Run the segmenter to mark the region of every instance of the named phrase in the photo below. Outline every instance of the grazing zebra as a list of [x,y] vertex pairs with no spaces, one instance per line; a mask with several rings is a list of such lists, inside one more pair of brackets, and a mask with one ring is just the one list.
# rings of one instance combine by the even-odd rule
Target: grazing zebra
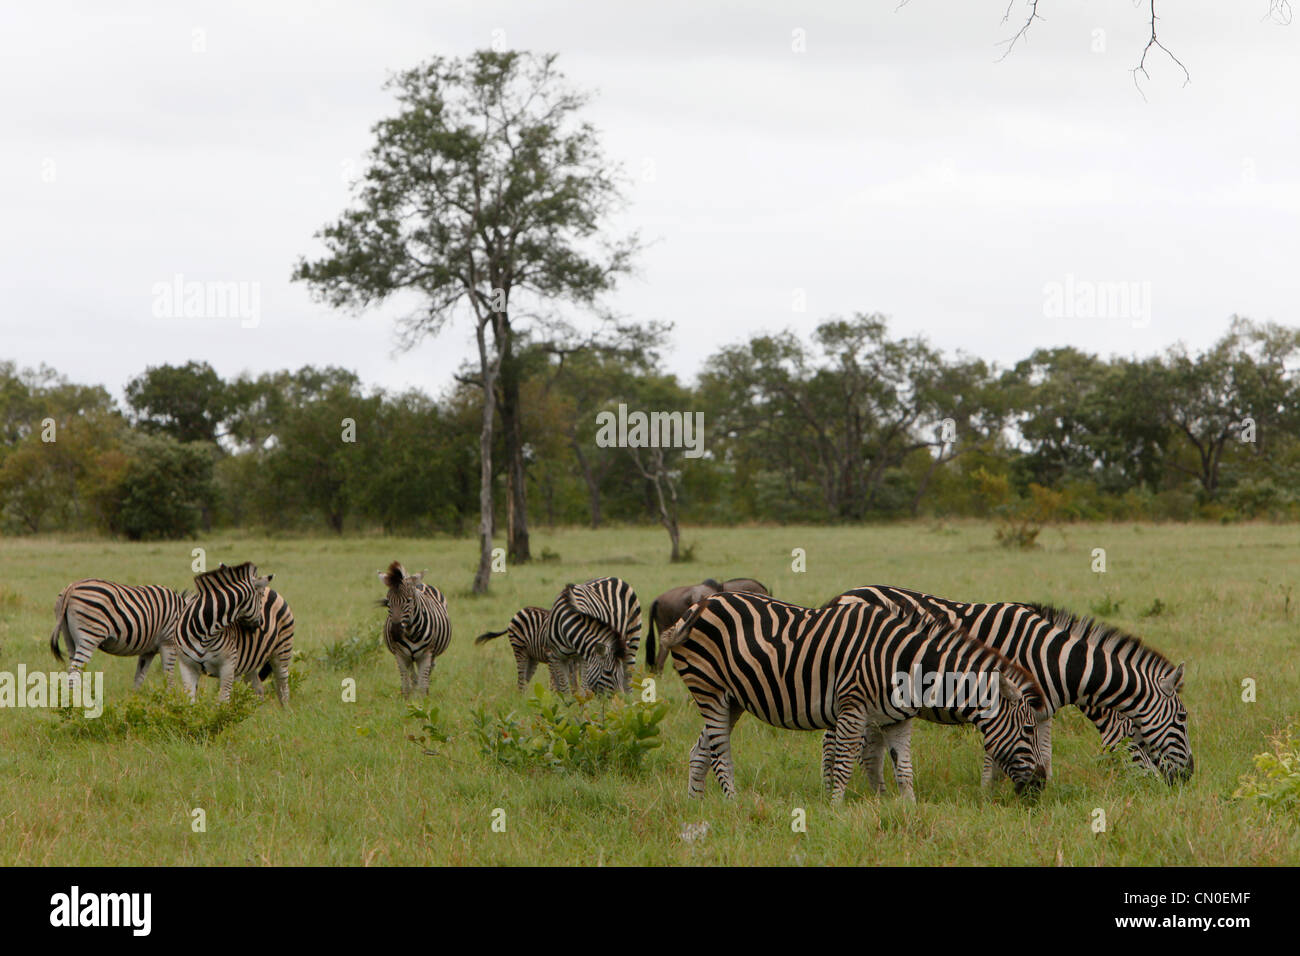
[[[257,639],[268,622],[264,612],[270,596],[269,584],[274,575],[260,577],[252,562],[232,566],[222,565],[217,569],[197,575],[194,579],[197,593],[184,599],[176,630],[182,681],[191,700],[195,699],[199,677],[206,672],[222,681],[218,701],[228,701],[235,677],[263,667],[266,657],[249,667],[247,652],[241,648],[251,641],[260,647],[269,642]],[[284,684],[280,688],[282,702],[287,699],[287,655],[284,666]],[[291,643],[293,619],[289,616],[288,636]]]
[[[1157,768],[1168,782],[1190,778],[1194,765],[1187,733],[1187,713],[1179,696],[1185,670],[1135,638],[1104,624],[1047,606],[1017,603],[975,604],[950,601],[903,588],[877,586],[852,589],[833,601],[863,601],[877,606],[906,607],[959,627],[1028,669],[1044,690],[1049,715],[1067,705],[1077,705],[1102,731],[1104,744],[1111,746],[1128,736],[1135,742],[1138,762]],[[1042,727],[1039,757],[1050,775],[1051,717]],[[991,783],[996,769],[986,761],[983,779]]]
[[[730,730],[746,710],[770,725],[787,729],[833,729],[823,748],[823,778],[834,800],[841,800],[867,727],[889,728],[922,712],[920,702],[896,693],[899,675],[936,674],[959,678],[962,688],[996,687],[996,696],[979,701],[977,693],[944,700],[951,719],[976,725],[984,735],[985,749],[1020,789],[1040,789],[1045,774],[1035,757],[1036,723],[1043,706],[1040,692],[1029,674],[988,647],[951,627],[910,612],[854,602],[811,609],[751,593],[723,592],[707,598],[662,636],[656,667],[671,653],[674,666],[700,710],[706,724],[690,753],[689,794],[700,794],[710,762],[726,796],[736,795],[730,745]],[[899,778],[900,789],[908,795],[911,780]]]
[[635,661],[641,626],[641,612],[638,598],[628,583],[616,577],[605,577],[583,583],[566,585],[554,602],[546,622],[545,635],[549,663],[554,674],[558,671],[565,686],[578,684],[578,670],[582,666],[581,687],[599,694],[629,690],[631,666]]
[[99,579],[84,579],[68,585],[57,597],[55,603],[55,623],[49,642],[52,653],[62,663],[59,638],[61,632],[68,645],[70,675],[79,675],[96,649],[115,656],[139,656],[133,686],[140,687],[153,657],[161,654],[165,685],[169,680],[176,658],[175,632],[182,606],[182,596],[170,588],[156,585],[130,586]]
[[656,627],[661,633],[674,623],[694,604],[712,594],[724,590],[724,585],[710,578],[700,584],[673,588],[658,596],[649,607],[645,659],[648,667],[653,665],[656,657]]
[[[476,646],[506,634],[513,651],[517,669],[518,691],[523,692],[539,664],[548,663],[548,655],[545,640],[545,627],[549,612],[545,607],[527,606],[514,613],[505,630],[483,633],[474,640]],[[561,690],[559,682],[560,674],[558,669],[551,668],[551,685],[553,689]]]
[[447,649],[451,636],[451,625],[444,596],[437,588],[423,582],[424,573],[409,575],[398,561],[393,561],[387,570],[377,573],[389,590],[382,603],[389,609],[384,625],[384,640],[389,651],[394,655],[399,672],[402,696],[408,698],[413,688],[427,697],[430,671],[435,665],[435,659]]

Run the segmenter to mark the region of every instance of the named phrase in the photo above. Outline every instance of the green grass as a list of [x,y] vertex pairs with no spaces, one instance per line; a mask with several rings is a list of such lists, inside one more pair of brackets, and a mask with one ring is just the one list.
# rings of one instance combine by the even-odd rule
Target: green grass
[[[85,576],[186,586],[193,546],[205,547],[209,563],[254,560],[291,604],[297,620],[295,696],[286,712],[270,701],[203,744],[167,735],[78,736],[53,711],[0,710],[0,864],[1027,864],[1122,865],[1293,864],[1300,861],[1300,837],[1293,823],[1268,817],[1230,796],[1266,740],[1300,712],[1300,608],[1285,600],[1299,573],[1295,526],[1078,525],[1044,531],[1032,552],[998,548],[988,523],[917,523],[882,527],[687,529],[698,559],[689,567],[668,564],[666,535],[653,529],[536,530],[532,547],[560,557],[495,575],[490,598],[468,595],[475,549],[469,540],[273,538],[218,534],[197,542],[154,545],[41,538],[0,540],[0,671],[55,667],[47,648],[54,596],[68,581]],[[504,769],[480,755],[470,713],[522,707],[506,640],[475,648],[471,638],[504,623],[524,603],[548,604],[562,584],[606,574],[630,580],[645,605],[667,587],[708,577],[755,575],[784,599],[813,604],[855,584],[894,583],[970,600],[1045,600],[1085,612],[1092,606],[1119,607],[1112,620],[1188,666],[1186,692],[1197,772],[1190,784],[1172,789],[1099,756],[1097,732],[1073,709],[1057,717],[1053,782],[1035,805],[1002,790],[990,797],[979,791],[980,743],[974,732],[920,724],[914,736],[917,805],[871,796],[859,771],[842,806],[832,807],[820,788],[819,735],[777,730],[745,717],[733,737],[739,799],[725,802],[712,778],[703,800],[686,798],[687,753],[701,726],[699,714],[670,669],[657,686],[669,706],[662,747],[650,752],[639,771],[595,776]],[[453,616],[453,643],[433,672],[430,697],[448,741],[417,744],[390,655],[367,647],[383,615],[376,571],[396,557],[444,590]],[[110,708],[127,700],[135,661],[96,655],[90,669],[103,669]],[[1091,574],[1091,548],[1106,548],[1108,574]],[[1241,702],[1241,681],[1257,680],[1258,702]],[[790,552],[807,551],[807,573],[792,574]],[[791,832],[793,809],[806,810],[807,833]],[[701,839],[683,840],[683,826],[708,821]],[[206,833],[190,829],[193,809],[206,811]],[[357,702],[342,701],[345,678],[356,680]],[[1106,833],[1092,832],[1097,807],[1106,814]],[[505,833],[491,828],[496,808],[505,810]],[[157,659],[148,684],[161,682]]]

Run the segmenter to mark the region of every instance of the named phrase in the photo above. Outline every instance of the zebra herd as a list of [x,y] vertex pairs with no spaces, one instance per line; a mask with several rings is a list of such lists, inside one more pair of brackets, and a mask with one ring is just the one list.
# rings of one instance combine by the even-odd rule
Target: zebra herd
[[100,579],[84,579],[69,585],[55,598],[55,625],[49,641],[52,654],[62,662],[59,639],[62,634],[69,648],[69,673],[77,680],[95,649],[117,656],[139,656],[134,684],[139,687],[154,656],[162,655],[165,683],[179,660],[181,681],[191,700],[195,700],[200,677],[206,674],[220,679],[219,702],[229,701],[235,678],[243,678],[262,696],[261,682],[274,672],[278,699],[283,704],[288,702],[294,619],[286,600],[269,586],[273,576],[260,577],[254,564],[247,562],[196,575],[196,593],[180,592],[159,585],[131,586]]
[[[735,796],[730,731],[746,711],[775,727],[822,731],[822,778],[833,800],[841,800],[854,765],[860,762],[874,791],[883,793],[885,754],[891,759],[900,796],[914,800],[910,733],[913,719],[977,727],[985,749],[981,781],[987,787],[1004,775],[1020,790],[1039,791],[1051,775],[1051,727],[1054,713],[1073,704],[1097,726],[1107,748],[1127,740],[1132,761],[1172,782],[1189,779],[1193,771],[1186,710],[1180,698],[1185,671],[1133,636],[1061,609],[1028,603],[970,604],[897,587],[871,586],[848,589],[817,608],[778,600],[756,579],[741,578],[673,588],[650,604],[645,662],[657,674],[669,657],[705,723],[689,755],[688,793],[700,794],[710,765],[725,795]],[[260,696],[263,681],[273,674],[280,703],[287,703],[295,621],[287,603],[249,561],[196,575],[194,593],[90,579],[72,583],[57,597],[50,649],[61,662],[60,635],[67,641],[70,672],[77,680],[94,650],[138,658],[134,685],[139,687],[154,656],[162,656],[165,682],[179,662],[182,683],[192,701],[203,674],[220,679],[219,702],[229,700],[235,678],[245,679]],[[563,587],[550,606],[524,606],[502,630],[480,634],[476,646],[506,634],[515,658],[518,690],[523,690],[543,663],[557,692],[627,693],[641,640],[642,608],[630,584],[613,576]],[[378,575],[386,588],[383,641],[397,663],[403,696],[428,693],[430,672],[451,641],[451,625],[444,594],[396,561]]]

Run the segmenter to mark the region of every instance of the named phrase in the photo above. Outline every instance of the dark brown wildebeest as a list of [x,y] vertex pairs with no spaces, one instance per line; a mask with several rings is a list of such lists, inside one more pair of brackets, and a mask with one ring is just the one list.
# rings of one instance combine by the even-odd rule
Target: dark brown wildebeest
[[710,578],[698,585],[676,587],[663,593],[651,604],[646,647],[647,666],[653,666],[656,654],[655,639],[656,625],[660,632],[674,624],[691,606],[712,594],[724,591],[761,593],[770,596],[770,591],[758,580],[747,578],[736,578],[720,583],[714,579]]
[[661,632],[672,625],[694,604],[710,595],[723,590],[725,586],[710,577],[700,584],[673,588],[660,595],[651,605],[649,611],[649,620],[646,643],[646,661],[648,666],[653,666],[656,654],[655,640],[656,628]]
[[735,578],[723,582],[720,589],[729,592],[751,592],[770,596],[771,592],[767,587],[757,580],[749,578]]

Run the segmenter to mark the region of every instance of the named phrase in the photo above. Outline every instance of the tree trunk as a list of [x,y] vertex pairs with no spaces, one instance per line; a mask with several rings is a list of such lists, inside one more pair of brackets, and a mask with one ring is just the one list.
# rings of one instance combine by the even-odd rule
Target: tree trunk
[[511,563],[523,564],[531,561],[530,544],[527,522],[526,487],[520,401],[519,371],[513,355],[512,338],[508,331],[508,323],[503,319],[501,325],[506,331],[503,341],[498,341],[498,350],[501,357],[501,374],[502,398],[500,412],[504,437],[504,451],[506,458],[506,504],[508,559]]
[[579,465],[582,476],[587,488],[588,494],[592,529],[599,529],[602,520],[601,501],[599,485],[577,439],[573,437],[571,444]]
[[479,534],[480,548],[479,566],[473,582],[473,594],[484,594],[488,592],[492,560],[492,535],[494,520],[492,485],[492,437],[496,403],[494,370],[488,358],[484,322],[480,320],[477,331],[477,341],[483,378],[483,410],[480,434],[480,487],[479,492],[480,514]]

